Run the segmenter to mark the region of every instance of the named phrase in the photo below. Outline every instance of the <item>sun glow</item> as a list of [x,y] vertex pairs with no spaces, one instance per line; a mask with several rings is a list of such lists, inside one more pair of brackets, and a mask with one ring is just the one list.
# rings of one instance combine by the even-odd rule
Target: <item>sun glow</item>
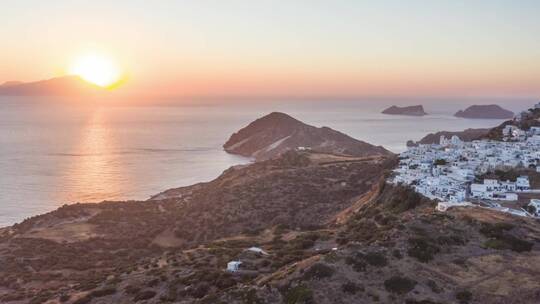
[[77,75],[89,82],[102,87],[112,87],[121,80],[121,71],[117,64],[109,57],[102,54],[90,53],[81,56],[74,60],[69,69],[69,74]]

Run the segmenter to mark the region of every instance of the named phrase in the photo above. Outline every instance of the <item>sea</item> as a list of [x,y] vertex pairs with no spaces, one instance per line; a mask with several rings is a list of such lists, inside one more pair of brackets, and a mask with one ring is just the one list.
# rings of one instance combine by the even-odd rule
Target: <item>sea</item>
[[[230,166],[249,163],[251,159],[228,154],[221,148],[229,136],[255,119],[274,111],[285,112],[306,123],[316,126],[327,126],[369,143],[382,146],[396,153],[406,150],[406,140],[418,140],[428,133],[445,130],[456,131],[468,128],[482,128],[497,126],[502,120],[467,119],[455,118],[452,114],[468,105],[496,103],[516,112],[532,106],[538,100],[526,99],[429,99],[393,98],[331,99],[249,99],[233,100],[229,98],[192,100],[168,98],[135,103],[107,101],[94,102],[46,97],[4,97],[0,98],[0,228],[20,222],[26,218],[54,210],[62,205],[80,202],[99,202],[105,200],[142,200],[167,189],[213,180]],[[400,105],[422,104],[430,115],[421,117],[381,115],[381,110],[393,104]]]

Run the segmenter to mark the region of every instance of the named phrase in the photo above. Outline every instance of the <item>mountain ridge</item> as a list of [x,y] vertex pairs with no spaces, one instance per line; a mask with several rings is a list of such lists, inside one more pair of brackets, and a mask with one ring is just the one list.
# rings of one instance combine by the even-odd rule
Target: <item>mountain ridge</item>
[[69,75],[31,82],[26,82],[10,81],[5,83],[0,86],[0,95],[9,96],[64,96],[79,95],[98,94],[105,91],[105,89],[90,83],[82,79],[81,77],[73,75]]

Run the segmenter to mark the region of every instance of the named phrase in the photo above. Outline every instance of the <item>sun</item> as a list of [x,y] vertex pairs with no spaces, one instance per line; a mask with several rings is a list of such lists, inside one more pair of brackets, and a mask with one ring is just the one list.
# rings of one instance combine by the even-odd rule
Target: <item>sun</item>
[[76,58],[71,65],[69,69],[70,74],[79,76],[85,80],[101,87],[111,87],[121,80],[121,71],[117,64],[109,57],[105,55],[96,53],[87,53]]

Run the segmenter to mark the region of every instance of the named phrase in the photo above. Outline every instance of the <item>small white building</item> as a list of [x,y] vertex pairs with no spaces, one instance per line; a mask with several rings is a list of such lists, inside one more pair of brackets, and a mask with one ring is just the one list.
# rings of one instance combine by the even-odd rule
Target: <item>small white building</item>
[[527,205],[530,207],[534,207],[535,211],[533,213],[534,216],[540,216],[540,199],[531,199],[529,204]]
[[243,263],[240,261],[229,261],[227,265],[227,271],[231,272],[235,272],[239,271],[240,265]]
[[516,183],[516,190],[519,191],[527,191],[531,189],[530,185],[529,178],[528,176],[521,176],[517,178]]

